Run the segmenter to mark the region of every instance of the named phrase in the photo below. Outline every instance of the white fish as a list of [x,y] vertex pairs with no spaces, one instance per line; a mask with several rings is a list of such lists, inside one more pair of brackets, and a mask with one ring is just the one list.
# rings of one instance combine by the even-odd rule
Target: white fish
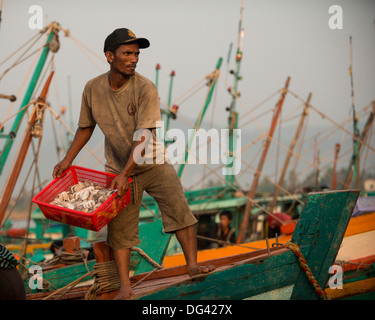
[[60,193],[55,198],[50,204],[74,210],[91,213],[98,209],[112,194],[117,191],[107,189],[95,182],[91,182],[87,180],[83,182],[78,182],[77,184],[70,186],[67,190]]

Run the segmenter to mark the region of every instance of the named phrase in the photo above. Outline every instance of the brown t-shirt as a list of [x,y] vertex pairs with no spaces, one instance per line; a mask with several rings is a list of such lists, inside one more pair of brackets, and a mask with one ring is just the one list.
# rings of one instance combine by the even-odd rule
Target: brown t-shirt
[[[134,132],[139,129],[160,127],[161,118],[158,92],[156,87],[151,81],[137,73],[134,74],[124,86],[117,90],[113,90],[110,86],[108,78],[109,71],[87,82],[83,92],[80,116],[78,126],[84,128],[98,124],[105,137],[105,145],[106,171],[118,174],[122,171],[128,160],[134,140],[133,141]],[[138,174],[150,168],[156,164],[157,153],[161,152],[165,153],[165,148],[160,143],[155,134],[155,130],[153,130],[153,161],[142,164],[137,164],[132,174]]]

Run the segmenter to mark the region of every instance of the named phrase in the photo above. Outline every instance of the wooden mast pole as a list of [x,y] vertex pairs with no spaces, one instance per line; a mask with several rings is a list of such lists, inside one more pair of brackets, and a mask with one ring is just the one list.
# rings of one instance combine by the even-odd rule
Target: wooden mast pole
[[[13,192],[20,173],[29,147],[31,142],[32,136],[31,132],[36,119],[36,114],[34,111],[26,129],[24,140],[22,141],[22,145],[15,161],[12,172],[7,183],[0,205],[0,226],[1,224],[8,206]],[[46,82],[44,87],[36,103],[45,103],[48,91],[54,72],[53,70]]]
[[260,175],[265,161],[268,151],[276,126],[288,88],[290,80],[290,77],[288,77],[284,88],[282,91],[280,99],[277,103],[268,136],[267,137],[261,157],[259,162],[258,167],[254,175],[254,179],[250,190],[248,195],[248,200],[246,204],[243,220],[242,221],[239,235],[237,239],[237,244],[241,243],[242,239],[245,238],[246,230],[247,232],[248,221],[251,211],[252,207],[252,203],[249,199],[254,199],[256,190],[259,180]]
[[336,190],[337,180],[337,162],[338,156],[340,149],[340,144],[338,143],[336,143],[335,148],[334,162],[333,169],[332,187],[332,190]]
[[[32,95],[36,86],[44,66],[50,49],[49,44],[57,32],[57,30],[54,26],[50,31],[45,45],[42,51],[37,65],[35,69],[28,88],[25,95],[13,124],[2,151],[0,155],[0,174],[1,174],[10,151],[22,121],[22,119],[26,111],[24,108],[30,101]],[[58,25],[57,23],[54,24]]]
[[367,136],[369,130],[374,120],[375,116],[375,101],[371,102],[372,109],[368,118],[365,125],[359,140],[358,149],[357,153],[358,153],[357,157],[353,153],[349,167],[346,179],[342,189],[348,189],[350,183],[352,178],[352,169],[357,159],[355,158],[359,157],[359,154]]
[[272,202],[270,203],[269,207],[269,211],[272,212],[277,202],[278,197],[280,193],[280,187],[282,186],[289,163],[293,153],[294,148],[300,135],[300,133],[303,127],[305,118],[308,114],[309,110],[309,106],[312,94],[310,93],[306,101],[303,111],[301,115],[300,120],[293,138],[288,151],[283,167],[282,172],[279,178],[278,183],[275,187],[275,191]]

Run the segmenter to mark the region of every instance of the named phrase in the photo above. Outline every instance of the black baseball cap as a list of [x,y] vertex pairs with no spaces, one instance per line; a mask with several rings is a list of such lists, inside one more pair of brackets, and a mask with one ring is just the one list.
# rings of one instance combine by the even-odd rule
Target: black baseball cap
[[112,49],[115,45],[120,44],[138,43],[140,48],[142,49],[150,47],[150,43],[147,39],[143,38],[137,38],[134,33],[130,30],[126,28],[120,28],[115,30],[109,35],[107,37],[104,44],[104,52],[106,52]]

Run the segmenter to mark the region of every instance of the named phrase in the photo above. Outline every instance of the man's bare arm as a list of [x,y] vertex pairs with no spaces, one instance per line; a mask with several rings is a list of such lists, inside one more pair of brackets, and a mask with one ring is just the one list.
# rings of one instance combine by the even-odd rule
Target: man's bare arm
[[66,155],[63,160],[58,163],[54,168],[53,173],[53,178],[59,178],[63,172],[71,166],[73,161],[80,151],[84,147],[91,137],[94,130],[95,126],[83,128],[79,127],[77,130],[72,143],[68,150]]

